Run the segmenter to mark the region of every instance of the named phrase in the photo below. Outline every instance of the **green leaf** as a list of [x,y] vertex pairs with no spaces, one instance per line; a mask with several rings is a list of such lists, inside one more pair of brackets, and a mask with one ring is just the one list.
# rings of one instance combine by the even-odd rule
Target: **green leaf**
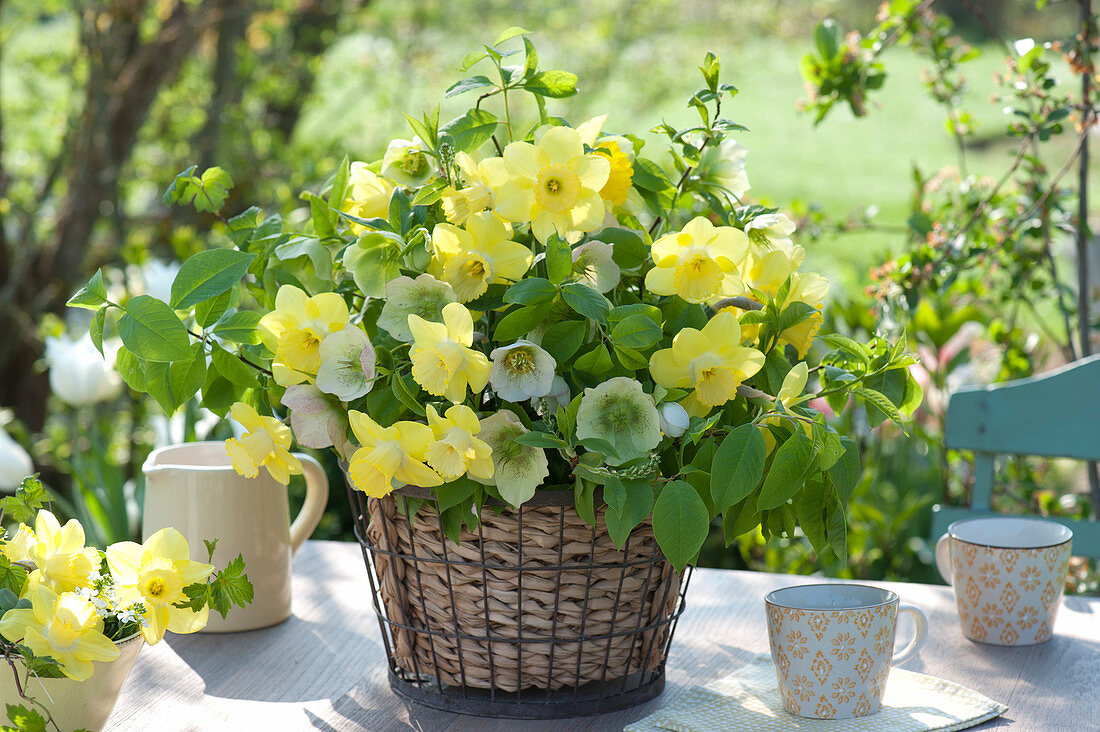
[[834,348],[842,351],[850,357],[865,365],[869,364],[869,359],[867,351],[864,346],[849,338],[838,334],[824,334],[817,337]]
[[581,356],[573,363],[573,367],[578,370],[591,374],[598,377],[609,372],[613,366],[608,349],[604,344],[598,344],[596,347]]
[[835,554],[842,563],[847,563],[847,541],[845,515],[843,507],[834,497],[830,502],[827,530],[829,544]]
[[434,204],[442,198],[444,192],[448,187],[447,179],[439,178],[422,187],[417,193],[412,202],[412,206],[429,205]]
[[145,384],[149,394],[156,400],[168,415],[173,414],[179,407],[190,399],[206,381],[206,356],[201,343],[194,343],[189,358],[170,363],[156,362],[147,364]]
[[89,328],[90,339],[101,355],[104,355],[102,344],[106,313],[108,308],[105,306],[96,311]]
[[711,492],[716,512],[722,513],[730,506],[739,502],[751,493],[760,482],[767,455],[765,440],[757,427],[750,423],[737,427],[726,436],[716,452],[710,467],[711,483]]
[[710,519],[706,506],[694,488],[685,481],[676,480],[668,483],[664,486],[653,510],[653,529],[655,537],[663,553],[678,571],[683,569],[697,554],[707,536]]
[[522,279],[508,287],[503,297],[503,302],[524,305],[539,304],[552,301],[557,293],[557,288],[549,281],[543,278],[532,277]]
[[233,184],[231,176],[221,168],[215,166],[204,171],[200,179],[200,183],[203,193],[195,196],[194,205],[196,211],[218,211],[223,207]]
[[118,326],[123,344],[138,357],[148,361],[167,362],[183,360],[190,357],[190,341],[186,328],[172,309],[167,304],[148,295],[140,295],[130,299],[125,306],[126,313],[120,320]]
[[330,207],[334,209],[338,209],[342,207],[347,195],[350,170],[350,161],[349,156],[345,155],[342,160],[334,177],[333,182],[328,194],[327,202]]
[[222,339],[246,345],[253,345],[258,344],[260,340],[257,328],[262,316],[253,311],[238,311],[214,327],[213,333]]
[[799,428],[778,448],[765,478],[757,504],[757,509],[766,510],[776,508],[796,494],[801,487],[804,475],[812,460],[812,443]]
[[726,547],[730,546],[737,538],[755,528],[760,522],[761,514],[755,507],[755,500],[750,496],[726,511],[723,517],[723,533]]
[[707,52],[703,64],[699,68],[710,91],[717,91],[720,69],[720,65],[717,56],[711,52]]
[[633,270],[641,266],[649,256],[649,250],[640,234],[632,230],[620,228],[606,228],[593,235],[591,239],[613,244],[613,259],[623,270]]
[[67,301],[67,306],[91,310],[98,310],[107,300],[107,293],[103,282],[101,270],[97,270],[84,286]]
[[654,345],[661,340],[663,333],[660,325],[649,317],[640,313],[627,316],[616,324],[611,331],[611,339],[617,345],[633,349],[644,349]]
[[461,152],[474,152],[493,136],[499,123],[498,119],[492,114],[484,110],[470,109],[466,114],[453,120],[443,127],[440,132],[450,134],[456,151]]
[[549,353],[558,364],[564,364],[579,350],[585,339],[589,326],[587,322],[572,320],[556,323],[549,326],[544,333],[542,338],[541,347]]
[[643,158],[636,158],[634,165],[634,173],[632,177],[632,183],[641,188],[658,194],[676,188],[663,169],[653,161]]
[[535,73],[524,83],[523,88],[536,95],[554,98],[563,98],[575,95],[577,91],[576,86],[578,79],[576,75],[566,71],[558,70],[548,70]]
[[595,527],[596,523],[594,504],[594,500],[595,484],[578,477],[574,484],[575,508],[579,517],[591,526]]
[[847,505],[852,491],[859,482],[861,471],[859,450],[856,441],[842,436],[841,441],[844,451],[840,458],[827,471],[830,481],[836,489],[843,505]]
[[[884,414],[891,420],[900,425],[904,421],[898,409],[885,395],[878,391],[861,386],[857,386],[852,389],[852,393],[861,398],[866,402],[868,406],[872,406]],[[871,419],[871,414],[868,414],[868,418]],[[868,412],[872,411],[868,408]]]
[[498,46],[502,43],[516,36],[527,35],[531,33],[530,31],[518,26],[512,26],[501,32],[501,33],[493,43],[494,46]]
[[841,30],[838,24],[832,19],[826,19],[817,25],[814,32],[814,41],[819,54],[823,60],[830,61],[838,56],[841,45]]
[[[316,236],[295,236],[275,248],[273,252],[279,260],[288,262],[302,257],[308,258],[313,274],[318,278],[328,281],[332,280],[333,269],[332,254]],[[326,236],[335,236],[335,231],[333,230]],[[314,198],[310,201],[318,201],[321,199]],[[319,228],[315,224],[315,229]]]
[[611,308],[610,302],[601,294],[594,289],[584,284],[574,282],[564,285],[562,289],[562,296],[565,301],[574,311],[583,316],[605,325],[607,324],[607,316]]
[[24,477],[14,495],[6,497],[0,501],[4,514],[21,523],[30,524],[34,523],[38,510],[49,501],[49,496],[44,486],[37,475]]
[[[46,720],[37,710],[31,709],[26,706],[19,704],[6,704],[6,709],[9,721],[12,721],[13,729],[19,732],[47,732]],[[8,668],[3,670],[8,673]]]
[[819,311],[809,303],[795,301],[789,303],[782,311],[779,318],[778,332],[782,333],[809,318]]
[[445,98],[449,98],[476,89],[495,86],[494,84],[488,77],[481,75],[476,75],[459,81],[454,84],[445,91]]
[[617,460],[619,456],[613,445],[609,442],[601,438],[590,437],[579,440],[578,444],[586,448],[588,451],[600,453],[600,454]]
[[565,448],[568,446],[565,441],[555,436],[548,433],[536,430],[532,430],[518,436],[513,439],[514,443],[520,444],[533,447],[546,448]]
[[144,369],[144,364],[125,347],[120,347],[116,355],[115,369],[127,385],[134,390],[140,392],[146,392]]
[[410,375],[407,379],[400,372],[393,372],[391,375],[391,385],[393,392],[404,405],[418,415],[423,416],[427,413],[418,397],[420,390],[419,386]]
[[171,290],[171,305],[173,309],[186,309],[202,301],[220,294],[228,290],[238,283],[245,274],[256,255],[238,251],[234,249],[212,249],[202,251],[188,258],[182,265],[173,282]]
[[551,282],[556,285],[561,284],[572,272],[572,251],[570,245],[555,234],[552,234],[546,242],[546,251],[545,255],[548,274]]
[[232,604],[243,609],[254,600],[254,589],[245,572],[245,563],[242,555],[238,554],[236,558],[230,562],[225,569],[216,573],[215,578],[211,585],[211,609],[215,610],[225,618]]
[[632,371],[637,371],[648,367],[648,361],[642,354],[635,350],[614,344],[614,353],[621,365],[625,368]]
[[818,479],[807,482],[798,500],[794,501],[794,509],[804,533],[819,556],[828,544],[828,540],[824,518],[826,491],[824,483]]
[[524,336],[543,322],[550,311],[551,303],[543,303],[535,305],[530,305],[512,310],[501,318],[497,325],[493,335],[495,341],[504,344]]
[[15,607],[18,603],[28,571],[25,567],[11,563],[7,556],[0,555],[0,617],[9,610]]
[[232,383],[245,388],[257,388],[261,385],[252,368],[246,365],[238,358],[215,343],[211,343],[212,363],[219,373]]
[[[651,483],[645,479],[619,481],[623,488],[623,502],[620,510],[609,505],[603,516],[610,537],[617,547],[622,549],[631,531],[648,517],[654,506],[654,491]],[[605,485],[605,498],[609,486]]]
[[[621,480],[617,477],[613,475],[608,475],[604,484],[604,498],[609,509],[621,514],[623,508],[626,502],[627,496],[626,489]],[[617,544],[621,547],[621,543],[617,542]]]
[[225,313],[232,301],[233,295],[233,291],[229,290],[219,295],[196,304],[194,312],[197,324],[202,328],[206,328],[217,322]]

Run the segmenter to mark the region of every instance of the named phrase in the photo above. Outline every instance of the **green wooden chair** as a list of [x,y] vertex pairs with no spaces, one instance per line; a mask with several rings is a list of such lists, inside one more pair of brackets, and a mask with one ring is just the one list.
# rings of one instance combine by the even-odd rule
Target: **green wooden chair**
[[[975,453],[975,477],[971,507],[950,507],[938,505],[933,508],[932,540],[944,534],[948,525],[955,520],[992,513],[991,503],[994,481],[994,460],[996,455],[1028,455],[1100,461],[1100,354],[1077,361],[1050,373],[997,385],[970,387],[955,392],[950,398],[946,414],[945,441],[948,448],[971,450]],[[1056,519],[1073,530],[1073,555],[1100,558],[1100,521]]]

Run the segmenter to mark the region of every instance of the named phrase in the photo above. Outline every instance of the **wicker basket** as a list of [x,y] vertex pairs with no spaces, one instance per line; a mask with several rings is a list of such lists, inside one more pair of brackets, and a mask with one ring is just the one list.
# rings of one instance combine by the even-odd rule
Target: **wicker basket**
[[665,660],[676,621],[682,611],[688,577],[677,574],[660,552],[648,522],[635,529],[620,552],[601,525],[597,532],[574,512],[572,490],[540,491],[518,510],[486,511],[475,533],[464,531],[458,546],[444,537],[434,502],[423,489],[405,488],[396,494],[427,499],[411,520],[398,508],[398,498],[370,499],[348,487],[358,536],[363,549],[389,662],[391,686],[399,694],[428,705],[466,713],[521,718],[548,718],[594,714],[636,704],[658,695],[663,688]]

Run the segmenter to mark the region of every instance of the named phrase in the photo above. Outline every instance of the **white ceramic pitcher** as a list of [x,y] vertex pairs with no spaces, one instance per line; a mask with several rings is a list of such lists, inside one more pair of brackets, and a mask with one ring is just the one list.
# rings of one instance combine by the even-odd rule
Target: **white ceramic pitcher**
[[261,468],[256,478],[245,478],[234,471],[223,442],[197,442],[163,447],[151,452],[143,467],[146,481],[142,530],[145,538],[170,525],[186,536],[194,560],[207,562],[207,554],[203,540],[218,539],[213,563],[222,567],[241,553],[246,563],[246,572],[256,591],[252,604],[243,609],[234,606],[226,619],[213,611],[204,632],[233,632],[267,627],[285,621],[291,614],[291,556],[314,531],[325,509],[328,495],[328,480],[319,462],[304,454],[294,454],[302,463],[306,486],[305,502],[297,518],[290,524],[287,489]]

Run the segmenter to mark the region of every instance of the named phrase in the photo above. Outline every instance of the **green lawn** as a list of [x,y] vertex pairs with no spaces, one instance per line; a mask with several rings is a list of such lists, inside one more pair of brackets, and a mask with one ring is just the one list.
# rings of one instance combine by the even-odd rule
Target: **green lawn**
[[[649,4],[647,13],[632,15],[628,24],[616,24],[618,15],[633,5],[619,0],[594,3],[581,27],[575,14],[545,10],[508,14],[496,1],[447,6],[444,12],[432,2],[415,10],[394,2],[375,2],[366,16],[366,26],[339,41],[326,56],[316,96],[299,131],[301,144],[370,159],[378,157],[390,137],[409,135],[401,113],[434,105],[445,88],[463,76],[457,69],[461,57],[511,23],[538,30],[533,35],[543,66],[565,68],[581,75],[580,96],[554,103],[559,112],[576,123],[592,115],[609,113],[608,130],[638,132],[664,119],[685,127],[696,114],[684,102],[701,83],[696,68],[706,50],[713,50],[723,61],[723,79],[738,86],[740,93],[722,112],[751,129],[737,138],[749,148],[749,173],[754,199],[786,208],[795,200],[819,205],[834,218],[875,207],[882,225],[903,225],[908,215],[913,165],[928,173],[957,162],[954,143],[944,127],[944,113],[925,96],[921,74],[925,64],[905,49],[887,53],[888,82],[862,119],[840,108],[818,127],[795,107],[804,94],[798,61],[808,49],[814,11],[794,26],[790,14],[741,3],[716,4],[688,3],[683,13],[666,3]],[[999,139],[1006,117],[990,101],[993,73],[1003,67],[1000,52],[992,47],[967,67],[973,87],[966,106],[978,120],[978,137],[995,141],[967,154],[969,172],[998,177],[1016,152],[1011,140]],[[867,267],[880,260],[900,242],[896,233],[868,232],[829,238],[810,246],[810,263],[836,281],[859,287],[867,282]],[[460,97],[445,101],[441,116],[446,119],[462,113],[473,97]],[[1052,146],[1051,166],[1060,167],[1069,141]],[[660,141],[651,134],[647,155],[658,158]],[[531,120],[535,108],[527,101],[519,116]],[[487,73],[480,66],[468,73]]]

